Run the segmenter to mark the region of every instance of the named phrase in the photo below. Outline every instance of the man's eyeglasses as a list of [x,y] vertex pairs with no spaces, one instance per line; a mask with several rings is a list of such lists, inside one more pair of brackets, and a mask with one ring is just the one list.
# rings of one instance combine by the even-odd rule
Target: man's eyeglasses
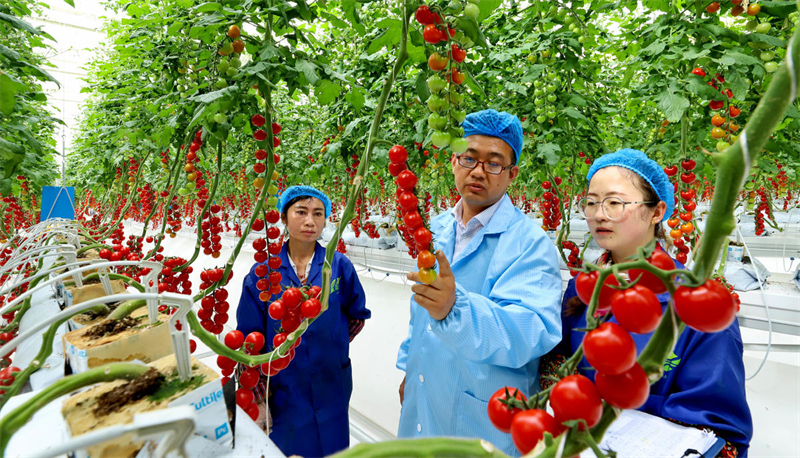
[[480,161],[472,157],[463,155],[457,156],[457,161],[460,166],[469,169],[475,169],[478,165],[482,165],[484,172],[488,174],[498,175],[502,173],[504,170],[512,168],[514,165],[504,167],[502,164],[492,161]]
[[633,201],[627,202],[616,196],[609,196],[599,203],[591,198],[582,198],[578,203],[578,210],[581,216],[585,218],[594,217],[599,207],[602,208],[604,215],[610,220],[618,220],[624,213],[626,205],[630,204],[655,203],[652,201]]

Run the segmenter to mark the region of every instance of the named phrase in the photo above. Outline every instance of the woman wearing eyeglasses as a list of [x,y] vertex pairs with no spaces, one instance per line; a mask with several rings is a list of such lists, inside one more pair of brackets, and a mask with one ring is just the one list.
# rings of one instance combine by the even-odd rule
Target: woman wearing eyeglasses
[[[745,394],[744,381],[743,349],[738,322],[734,321],[730,327],[722,332],[710,334],[695,331],[687,327],[679,337],[673,352],[664,365],[664,376],[652,386],[648,400],[639,410],[686,425],[708,428],[728,442],[717,457],[745,457],[752,434],[752,420]],[[636,254],[638,248],[656,241],[658,249],[662,249],[663,233],[661,222],[672,215],[674,208],[674,187],[660,166],[639,150],[625,149],[605,155],[594,162],[587,176],[589,183],[587,196],[578,203],[578,211],[587,221],[592,237],[605,252],[596,263],[600,265],[619,263]],[[571,279],[562,301],[562,320],[563,340],[551,354],[544,372],[553,374],[556,365],[574,353],[582,341],[586,324],[586,306],[576,295],[575,279]],[[640,353],[652,334],[631,334]],[[578,364],[578,372],[594,380],[594,371],[584,359]],[[658,296],[664,309],[668,306],[669,292]],[[617,322],[611,315],[608,321]],[[676,261],[679,268],[684,266]]]

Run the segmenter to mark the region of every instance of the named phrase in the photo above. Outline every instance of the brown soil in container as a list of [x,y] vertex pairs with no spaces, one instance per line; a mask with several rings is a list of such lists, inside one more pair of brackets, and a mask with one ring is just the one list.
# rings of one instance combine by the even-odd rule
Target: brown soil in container
[[110,336],[120,333],[132,327],[138,326],[140,324],[139,319],[128,316],[118,320],[109,319],[94,325],[89,328],[83,336],[95,339]]
[[89,310],[81,314],[76,315],[72,318],[75,322],[86,325],[98,318],[102,318],[106,316],[115,310],[122,302],[116,302],[112,304],[107,304],[109,312],[107,313],[103,311],[95,310]]
[[137,401],[156,392],[163,383],[166,378],[154,368],[150,368],[146,373],[139,377],[100,395],[94,408],[94,413],[99,416],[104,416],[116,411],[131,402]]

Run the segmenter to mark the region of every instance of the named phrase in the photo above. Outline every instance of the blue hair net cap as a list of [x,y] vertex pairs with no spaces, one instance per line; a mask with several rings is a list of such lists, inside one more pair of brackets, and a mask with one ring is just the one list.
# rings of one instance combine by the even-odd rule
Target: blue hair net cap
[[506,112],[499,112],[493,109],[488,109],[467,115],[461,127],[464,129],[464,138],[473,135],[484,135],[498,138],[505,141],[514,151],[517,164],[521,155],[523,142],[521,122],[518,117]]
[[674,187],[666,174],[658,163],[647,157],[642,151],[631,149],[623,149],[614,153],[604,155],[594,161],[587,175],[587,181],[591,181],[594,174],[600,169],[611,166],[617,166],[625,168],[634,172],[641,177],[652,187],[659,199],[665,202],[667,207],[662,221],[671,217],[675,207],[674,202]]
[[304,185],[295,185],[284,190],[280,197],[278,208],[279,212],[282,213],[286,210],[285,205],[295,198],[303,196],[304,197],[315,197],[322,201],[325,209],[325,217],[328,218],[331,213],[331,201],[327,195],[313,187]]

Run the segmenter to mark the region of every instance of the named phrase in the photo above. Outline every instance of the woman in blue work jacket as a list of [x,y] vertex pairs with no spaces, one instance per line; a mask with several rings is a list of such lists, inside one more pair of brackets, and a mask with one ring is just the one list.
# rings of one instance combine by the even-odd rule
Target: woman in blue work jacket
[[[746,400],[742,342],[738,322],[734,321],[730,327],[718,333],[702,333],[687,327],[679,337],[672,354],[664,364],[664,376],[651,387],[649,398],[639,410],[689,426],[708,428],[727,441],[719,455],[726,458],[746,456],[753,430],[751,414]],[[663,237],[662,221],[674,212],[674,187],[660,166],[639,151],[626,149],[602,157],[595,161],[588,173],[589,187],[586,197],[579,202],[579,210],[587,221],[593,238],[605,252],[598,262],[601,266],[618,263],[635,254],[638,248]],[[586,326],[586,307],[577,296],[574,279],[570,279],[562,303],[563,340],[551,354],[561,358],[571,356],[581,344]],[[640,354],[652,334],[631,334]],[[579,372],[593,380],[595,372],[584,358],[578,365]],[[663,308],[668,306],[669,292],[658,296]],[[685,267],[676,261],[678,268]]]
[[[296,349],[294,358],[288,367],[269,379],[269,407],[273,422],[270,437],[284,454],[311,457],[326,456],[347,448],[349,444],[349,426],[348,409],[352,388],[352,374],[349,356],[349,343],[361,329],[371,313],[365,306],[365,295],[357,275],[350,261],[342,253],[335,252],[332,264],[332,281],[328,309],[320,315],[302,336],[302,343]],[[282,219],[289,236],[279,255],[282,261],[279,269],[284,289],[306,285],[322,286],[322,269],[326,251],[317,241],[331,212],[331,202],[325,194],[310,186],[292,186],[283,192],[279,204]],[[280,296],[275,294],[267,303],[260,300],[255,271],[256,263],[244,280],[243,289],[237,312],[237,329],[246,335],[255,331],[263,333],[268,344],[263,351],[267,351],[281,324],[267,316],[266,307]],[[266,377],[262,377],[262,383],[255,389],[257,400],[263,403]]]

